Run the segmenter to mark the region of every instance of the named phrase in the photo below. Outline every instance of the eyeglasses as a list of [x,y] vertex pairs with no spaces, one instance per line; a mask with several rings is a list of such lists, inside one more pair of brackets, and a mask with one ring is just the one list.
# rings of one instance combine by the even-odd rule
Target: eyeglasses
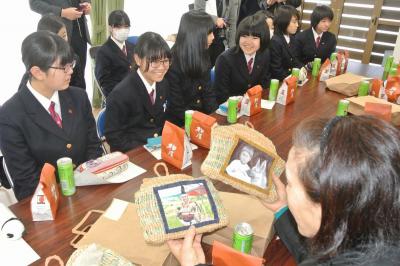
[[50,66],[49,68],[61,70],[64,70],[64,73],[68,73],[71,69],[72,71],[76,65],[76,61],[75,60],[73,61],[71,62],[73,63],[67,64],[63,67],[56,67]]
[[159,60],[150,62],[150,66],[153,68],[157,68],[161,66],[162,65],[164,67],[169,67],[171,64],[171,60],[169,59],[165,59],[163,60]]

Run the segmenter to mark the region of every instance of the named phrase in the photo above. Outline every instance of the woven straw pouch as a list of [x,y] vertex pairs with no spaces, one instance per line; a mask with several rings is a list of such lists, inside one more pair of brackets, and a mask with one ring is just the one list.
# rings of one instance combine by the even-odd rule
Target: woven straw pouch
[[[169,175],[168,171],[164,163],[157,163],[154,170],[159,177],[144,179],[139,191],[135,193],[135,202],[138,207],[137,210],[146,243],[159,244],[163,243],[167,240],[183,238],[188,228],[193,224],[196,228],[196,233],[201,233],[210,232],[225,226],[228,224],[228,217],[216,190],[211,181],[206,178],[194,178],[190,176],[182,174]],[[166,176],[161,177],[157,170],[160,165],[166,169]]]
[[[252,125],[248,122],[248,126],[240,124],[236,124],[228,126],[218,126],[213,129],[211,147],[207,157],[201,167],[201,172],[205,175],[221,181],[234,187],[237,189],[264,199],[271,202],[275,201],[277,198],[276,190],[272,180],[272,174],[280,176],[284,170],[285,162],[277,155],[275,147],[272,141],[259,132],[253,129]],[[241,172],[241,176],[234,177],[228,173],[228,169],[232,169],[231,165],[235,165],[235,162],[237,167]],[[241,165],[240,152],[247,152],[250,159],[246,165]]]

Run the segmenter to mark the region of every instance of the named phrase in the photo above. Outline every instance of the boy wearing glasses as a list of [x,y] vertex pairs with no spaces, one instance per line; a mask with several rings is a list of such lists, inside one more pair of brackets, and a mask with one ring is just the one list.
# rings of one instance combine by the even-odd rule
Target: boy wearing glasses
[[105,127],[105,133],[106,139],[112,151],[117,151],[126,152],[132,149],[147,143],[147,139],[161,136],[162,129],[165,121],[165,114],[168,102],[169,86],[167,81],[164,77],[170,67],[171,53],[170,49],[165,41],[159,34],[151,32],[146,32],[140,36],[134,50],[135,69],[120,82],[116,86],[108,96],[106,104]]
[[3,105],[0,111],[0,147],[8,167],[14,186],[15,197],[19,200],[31,196],[38,185],[41,169],[46,162],[56,167],[56,161],[62,157],[70,157],[76,166],[88,160],[101,156],[102,152],[96,130],[95,122],[89,100],[85,91],[76,87],[69,86],[74,66],[73,53],[68,43],[55,34],[47,31],[39,31],[29,35],[22,43],[22,59],[29,77],[27,82],[21,85],[19,91]]

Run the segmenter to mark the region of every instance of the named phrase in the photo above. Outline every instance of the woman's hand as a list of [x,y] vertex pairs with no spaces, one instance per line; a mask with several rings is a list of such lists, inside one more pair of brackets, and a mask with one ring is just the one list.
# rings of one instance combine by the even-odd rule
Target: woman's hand
[[280,179],[281,178],[273,173],[272,176],[273,181],[276,187],[278,198],[275,202],[270,203],[263,200],[261,200],[261,203],[266,207],[275,213],[276,212],[283,207],[287,205],[287,199],[286,188],[285,186]]
[[172,253],[178,260],[181,266],[191,266],[199,264],[205,264],[205,256],[201,246],[201,240],[202,234],[196,235],[195,227],[192,225],[187,232],[184,239],[175,240],[171,240],[167,241],[167,243]]

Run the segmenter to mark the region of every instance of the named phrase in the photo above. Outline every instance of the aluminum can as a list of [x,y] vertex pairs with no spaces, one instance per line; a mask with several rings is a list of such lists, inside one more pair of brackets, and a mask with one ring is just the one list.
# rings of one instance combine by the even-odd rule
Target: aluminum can
[[57,160],[57,166],[59,179],[60,181],[62,194],[65,196],[70,196],[74,194],[76,190],[74,176],[72,159],[67,157],[64,157]]
[[227,121],[232,124],[237,122],[237,113],[238,99],[235,97],[229,97],[228,102],[228,106]]
[[243,222],[238,224],[237,224],[234,229],[232,245],[233,248],[244,253],[250,254],[252,248],[253,238],[253,230],[250,224]]
[[339,116],[347,116],[348,109],[349,105],[350,102],[348,100],[342,99],[341,99],[338,104],[336,115]]

